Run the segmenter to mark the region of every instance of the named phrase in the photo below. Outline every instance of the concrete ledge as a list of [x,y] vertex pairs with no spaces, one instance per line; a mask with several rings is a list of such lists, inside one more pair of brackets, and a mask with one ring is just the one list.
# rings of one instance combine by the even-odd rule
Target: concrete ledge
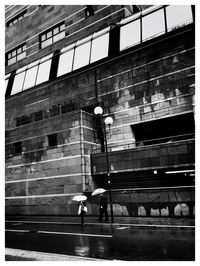
[[75,256],[71,256],[59,254],[50,253],[38,252],[25,250],[17,249],[6,248],[5,251],[5,260],[8,261],[81,261],[85,260],[96,261],[103,261],[98,259],[92,258],[81,257]]

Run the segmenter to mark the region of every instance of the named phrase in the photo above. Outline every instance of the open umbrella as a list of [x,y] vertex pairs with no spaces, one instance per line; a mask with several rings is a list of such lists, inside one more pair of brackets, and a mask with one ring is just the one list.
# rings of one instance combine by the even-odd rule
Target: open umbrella
[[72,200],[75,201],[79,201],[77,202],[81,201],[84,201],[88,198],[84,195],[78,195],[74,196]]
[[104,193],[106,190],[102,188],[98,188],[96,189],[92,192],[92,196],[93,196]]

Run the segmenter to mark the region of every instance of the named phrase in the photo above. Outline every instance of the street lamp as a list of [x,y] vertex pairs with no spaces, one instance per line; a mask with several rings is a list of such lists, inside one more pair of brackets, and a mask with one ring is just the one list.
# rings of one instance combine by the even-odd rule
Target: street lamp
[[113,118],[108,116],[108,117],[105,118],[104,123],[102,117],[103,111],[102,107],[98,106],[94,109],[95,116],[96,115],[101,117],[101,126],[103,127],[103,131],[105,143],[106,158],[107,166],[108,185],[109,194],[110,206],[111,216],[111,220],[112,224],[114,222],[113,213],[112,199],[111,190],[111,186],[110,171],[109,162],[108,149],[107,142],[106,129],[106,125],[108,125],[110,129],[110,125],[111,126],[113,122]]

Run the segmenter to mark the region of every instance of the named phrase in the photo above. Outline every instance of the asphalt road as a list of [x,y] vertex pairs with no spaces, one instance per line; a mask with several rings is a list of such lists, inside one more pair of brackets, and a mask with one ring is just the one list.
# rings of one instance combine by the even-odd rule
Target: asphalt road
[[195,232],[193,228],[170,228],[138,227],[121,225],[111,226],[110,224],[94,225],[86,225],[82,227],[78,224],[71,225],[67,224],[63,224],[35,222],[33,223],[11,221],[6,223],[6,228],[5,243],[7,248],[11,248],[35,251],[54,253],[91,258],[113,260],[140,261],[191,261],[195,260]]

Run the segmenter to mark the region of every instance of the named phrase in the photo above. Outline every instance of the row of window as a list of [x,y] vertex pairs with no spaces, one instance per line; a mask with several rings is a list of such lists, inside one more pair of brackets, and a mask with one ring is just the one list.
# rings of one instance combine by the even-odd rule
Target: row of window
[[43,110],[32,113],[28,115],[24,115],[16,118],[16,127],[32,123],[38,121],[46,119],[52,117],[70,112],[74,110],[75,110],[75,105],[72,101],[70,102],[65,102],[61,104],[54,105],[48,110],[43,111]]
[[56,42],[65,37],[65,24],[66,23],[62,22],[49,30],[45,32],[40,35],[40,47],[41,49],[46,47],[47,46],[51,45],[52,43]]
[[[13,143],[12,148],[13,149],[9,152],[13,155],[18,155],[22,154],[22,141],[20,141]],[[55,133],[47,135],[48,139],[48,146],[50,147],[54,147],[58,145],[58,137],[57,133]]]
[[[192,16],[192,11],[190,6],[167,6],[153,12],[142,17],[138,16],[135,20],[122,25],[118,31],[110,30],[110,27],[100,31],[71,45],[62,49],[54,56],[52,54],[15,71],[17,72],[6,76],[6,85],[8,88],[6,96],[12,95],[19,92],[49,80],[51,69],[53,69],[53,74],[52,78],[58,77],[65,74],[82,67],[106,57],[112,54],[112,50],[117,50],[118,48],[117,40],[119,40],[119,50],[121,51],[137,44],[145,41],[158,35],[162,34],[193,21]],[[44,37],[44,42],[50,38],[47,31]],[[113,37],[113,34],[120,34],[119,38]],[[58,32],[62,29],[62,25],[55,31]],[[122,22],[126,23],[127,19]],[[51,33],[53,35],[53,29]],[[12,80],[9,83],[8,80]]]
[[27,12],[27,10],[24,10],[17,15],[8,21],[7,20],[6,27],[9,27],[13,25],[22,20],[25,16]]
[[[39,35],[39,39],[40,49],[44,48],[64,38],[65,38],[65,22],[63,21],[55,26]],[[26,44],[23,44],[18,47],[13,49],[7,53],[6,54],[6,66],[8,66],[26,57]],[[6,25],[8,27],[16,23],[22,19],[25,15],[27,11],[26,10],[21,13],[7,22]],[[85,11],[85,17],[89,16],[94,15],[93,7],[91,6],[86,6]]]
[[10,65],[26,57],[26,44],[24,44],[26,43],[22,44],[16,48],[15,48],[6,54],[6,59],[7,65]]

